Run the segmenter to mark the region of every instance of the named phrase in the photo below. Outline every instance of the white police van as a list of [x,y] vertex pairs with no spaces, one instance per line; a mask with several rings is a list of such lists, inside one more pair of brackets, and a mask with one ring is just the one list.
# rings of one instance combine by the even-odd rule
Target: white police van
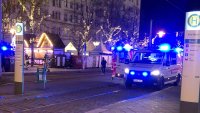
[[173,83],[174,85],[178,85],[179,81],[180,82],[182,70],[182,59],[181,55],[173,50],[172,52],[172,50],[168,52],[162,52],[159,50],[138,50],[134,55],[134,57],[128,61],[124,62],[127,64],[122,67],[120,67],[124,69],[124,82],[126,87],[129,88],[133,85],[131,84],[143,84],[156,86],[158,89],[162,89],[166,84]]

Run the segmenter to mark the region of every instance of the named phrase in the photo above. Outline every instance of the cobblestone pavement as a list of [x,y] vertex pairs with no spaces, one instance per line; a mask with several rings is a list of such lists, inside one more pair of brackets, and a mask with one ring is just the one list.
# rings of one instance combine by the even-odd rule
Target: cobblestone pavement
[[25,95],[14,95],[11,93],[14,88],[12,83],[10,84],[0,85],[0,113],[63,113],[85,113],[83,112],[92,113],[178,113],[179,105],[179,97],[180,87],[169,87],[161,91],[157,91],[153,89],[148,88],[134,87],[128,90],[124,88],[121,81],[115,80],[111,82],[110,73],[107,73],[105,76],[98,71],[90,71],[88,72],[73,72],[59,73],[48,76],[47,90],[42,89],[40,84],[35,83],[35,78],[32,76],[25,76]]
[[179,113],[179,109],[180,91],[180,87],[171,87],[167,88],[158,92],[154,92],[154,93],[143,96],[136,98],[119,102],[114,104],[103,107],[86,112],[87,113]]

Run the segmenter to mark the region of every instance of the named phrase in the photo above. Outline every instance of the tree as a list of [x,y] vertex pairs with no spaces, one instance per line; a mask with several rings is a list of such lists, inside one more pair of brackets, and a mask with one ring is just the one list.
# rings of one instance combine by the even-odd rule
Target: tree
[[19,3],[21,7],[21,9],[24,13],[23,14],[25,15],[21,16],[25,18],[23,19],[26,19],[28,29],[29,29],[31,33],[35,33],[36,31],[37,30],[38,30],[41,24],[44,19],[50,16],[51,15],[46,14],[48,15],[43,15],[41,12],[42,5],[43,7],[45,2],[46,3],[49,1],[47,0],[18,0]]
[[3,14],[2,12],[3,18],[2,17],[3,25],[3,31],[5,32],[9,32],[10,28],[13,28],[11,27],[16,25],[14,24],[20,19],[20,15],[19,17],[17,16],[19,12],[20,11],[16,11],[19,10],[15,7],[19,7],[18,6],[14,0],[2,0],[2,6]]
[[[86,44],[92,37],[92,28],[94,27],[93,25],[94,17],[93,2],[92,2],[88,0],[84,0],[84,2],[81,0],[81,20],[80,20],[81,22],[80,27],[81,25],[80,29],[77,29],[73,31],[77,37],[72,39],[73,42],[78,49],[78,54],[79,56],[82,51],[85,54],[87,47],[86,49]],[[85,7],[86,9],[86,10],[84,9]]]
[[138,23],[139,15],[139,9],[135,6],[126,6],[124,0],[118,0],[117,2],[114,0],[93,0],[96,1],[95,8],[96,15],[95,18],[96,25],[100,25],[99,28],[104,32],[102,32],[106,38],[105,37],[106,42],[108,42],[112,41],[112,44],[120,40],[121,41],[134,42],[138,37],[139,29],[139,21]]
[[41,10],[44,5],[44,3],[46,3],[49,1],[47,0],[4,0],[3,3],[3,9],[4,13],[3,18],[4,25],[5,25],[9,24],[9,28],[10,27],[14,26],[16,22],[23,22],[25,25],[27,32],[31,33],[35,33],[39,31],[41,29],[39,29],[41,24],[44,19],[50,16],[51,15],[45,14],[44,15],[42,11],[41,13]]

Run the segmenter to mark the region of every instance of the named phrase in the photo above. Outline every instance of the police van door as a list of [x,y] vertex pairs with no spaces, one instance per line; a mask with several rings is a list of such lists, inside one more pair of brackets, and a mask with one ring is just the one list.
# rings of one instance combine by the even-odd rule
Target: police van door
[[124,72],[124,65],[123,67],[124,63],[125,56],[124,52],[117,52],[117,57],[116,68],[116,72],[120,74],[123,74]]
[[165,53],[164,60],[163,61],[163,65],[162,72],[164,76],[165,82],[166,83],[167,83],[172,80],[169,78],[172,76],[171,73],[170,69],[171,70],[170,56],[170,53]]
[[171,77],[170,75],[171,80],[176,81],[176,77],[178,74],[180,70],[180,65],[177,65],[177,53],[175,52],[171,52],[170,55],[170,65],[171,63],[170,67]]

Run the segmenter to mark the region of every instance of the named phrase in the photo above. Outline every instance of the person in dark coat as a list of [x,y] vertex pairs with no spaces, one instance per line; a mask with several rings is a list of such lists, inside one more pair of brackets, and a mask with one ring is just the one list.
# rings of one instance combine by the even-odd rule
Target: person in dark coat
[[104,74],[105,74],[106,64],[107,63],[104,57],[103,56],[101,63],[101,69]]

